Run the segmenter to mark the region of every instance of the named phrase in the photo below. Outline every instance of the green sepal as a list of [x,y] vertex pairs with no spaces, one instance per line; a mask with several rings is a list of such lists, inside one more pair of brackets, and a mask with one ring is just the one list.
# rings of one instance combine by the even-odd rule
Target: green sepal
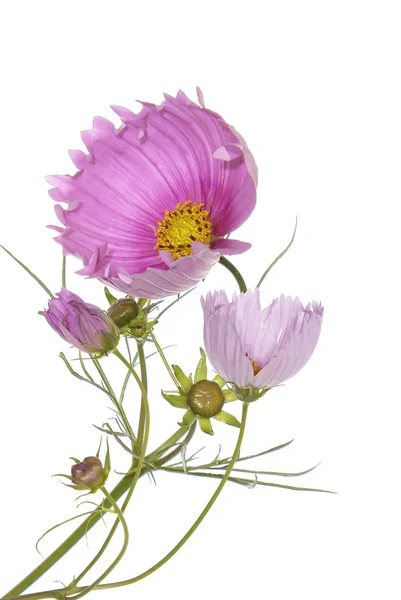
[[111,293],[107,287],[104,287],[104,291],[106,298],[110,305],[111,305],[118,301],[118,298],[117,298],[111,294]]
[[190,425],[195,421],[196,417],[196,416],[190,409],[186,411],[181,422],[177,423],[181,426],[186,425]]
[[168,401],[173,407],[184,409],[182,408],[187,408],[187,401],[186,396],[174,394],[167,394],[162,391],[161,389],[161,393],[164,399]]
[[209,435],[214,435],[214,434],[211,423],[209,418],[199,417],[198,420],[201,430],[205,433]]
[[190,378],[185,375],[181,368],[177,365],[172,365],[173,370],[176,377],[185,394],[187,394],[192,386],[192,382]]
[[[106,481],[110,472],[111,467],[111,463],[109,445],[108,438],[106,438],[106,443],[107,449],[104,461],[103,469],[104,471],[104,478],[103,483]],[[99,449],[100,451],[100,446]]]
[[224,389],[226,390],[222,390],[225,397],[225,402],[229,402],[234,401],[238,399],[234,392],[230,389]]
[[57,473],[53,475],[50,476],[53,477],[63,477],[71,481],[72,481],[72,477],[71,476],[66,474]]
[[212,381],[218,384],[221,388],[225,386],[226,384],[225,380],[220,376],[221,375],[216,374]]
[[239,427],[241,426],[241,424],[234,415],[222,410],[217,414],[213,417],[215,419],[224,423],[228,425]]
[[194,376],[194,383],[197,383],[199,381],[207,379],[207,374],[206,355],[203,349],[201,347],[200,350],[200,359],[196,368],[196,370]]

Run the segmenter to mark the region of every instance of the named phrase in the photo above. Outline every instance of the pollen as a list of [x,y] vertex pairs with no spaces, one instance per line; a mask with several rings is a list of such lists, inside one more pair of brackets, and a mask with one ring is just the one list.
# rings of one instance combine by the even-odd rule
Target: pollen
[[177,204],[174,210],[166,211],[163,220],[158,223],[158,228],[155,233],[157,240],[155,247],[158,251],[164,250],[170,253],[174,260],[192,254],[192,243],[196,241],[207,244],[212,240],[212,229],[209,217],[209,212],[203,208],[203,204],[197,203],[190,201],[185,202]]
[[261,363],[251,359],[248,354],[248,352],[245,352],[245,354],[251,361],[252,366],[254,375],[255,376],[261,371],[263,367]]

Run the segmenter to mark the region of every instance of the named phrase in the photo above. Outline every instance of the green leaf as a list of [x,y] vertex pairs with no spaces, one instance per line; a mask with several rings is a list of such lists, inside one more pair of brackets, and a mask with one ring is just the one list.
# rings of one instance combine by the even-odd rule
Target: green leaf
[[192,382],[190,378],[185,375],[181,368],[177,365],[172,365],[173,370],[176,377],[185,394],[187,394],[192,386]]
[[234,415],[222,410],[217,414],[213,417],[215,419],[224,423],[228,425],[239,427],[241,426],[241,424]]
[[34,274],[27,266],[18,259],[8,250],[3,246],[0,243],[0,248],[1,248],[12,258],[43,288],[50,297],[51,298],[55,297],[54,296],[47,286],[43,283],[43,281],[39,279],[39,277]]
[[256,289],[260,288],[261,285],[267,275],[274,266],[286,253],[290,248],[292,245],[294,241],[297,228],[297,217],[296,219],[295,226],[293,234],[291,239],[289,243],[285,249],[279,254],[269,266],[263,274],[258,283],[256,287]]
[[171,405],[177,408],[187,408],[187,400],[186,396],[174,394],[167,394],[162,391],[161,392],[163,398],[167,400]]
[[117,299],[114,295],[113,296],[107,287],[104,287],[104,290],[106,298],[110,305],[111,305],[118,301],[118,297]]
[[210,435],[214,435],[214,434],[211,423],[209,418],[199,417],[198,419],[201,430],[205,433]]
[[105,458],[104,463],[104,472],[106,477],[107,477],[110,471],[111,467],[111,463],[109,445],[108,438],[106,438],[106,443],[107,449]]
[[197,382],[202,380],[207,379],[207,374],[206,355],[203,349],[201,347],[200,350],[200,359],[197,366],[194,377],[194,382],[197,383]]

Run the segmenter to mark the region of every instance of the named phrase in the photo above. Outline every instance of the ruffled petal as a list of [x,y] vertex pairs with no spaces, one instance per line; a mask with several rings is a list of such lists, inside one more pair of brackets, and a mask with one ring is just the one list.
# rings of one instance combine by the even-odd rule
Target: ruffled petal
[[206,351],[211,362],[217,372],[240,387],[250,385],[255,388],[271,388],[295,375],[306,363],[312,355],[319,338],[323,314],[323,307],[315,301],[304,308],[298,298],[282,297],[273,301],[269,307],[262,311],[260,304],[260,295],[258,290],[234,295],[231,303],[224,292],[217,292],[207,295],[206,299],[202,299],[202,306],[204,314],[204,338]]
[[320,335],[323,311],[321,306],[314,303],[313,311],[308,307],[304,309],[302,308],[297,319],[292,333],[286,342],[277,352],[267,365],[255,376],[253,384],[256,387],[273,387],[281,383],[294,376],[308,362],[314,351]]
[[153,268],[148,268],[144,273],[136,274],[130,274],[126,272],[120,272],[117,277],[110,278],[108,281],[118,289],[134,296],[154,299],[163,298],[167,296],[179,294],[193,287],[206,277],[213,265],[219,260],[220,254],[211,250],[205,245],[200,243],[194,242],[192,246],[193,252],[191,255],[182,257],[177,260],[172,262],[170,267],[165,270]]
[[233,382],[240,387],[246,386],[252,382],[253,378],[253,370],[250,362],[247,358],[238,332],[230,320],[228,315],[229,305],[225,304],[219,304],[224,298],[217,293],[218,295],[210,296],[202,303],[204,314],[204,341],[205,347],[208,357],[216,372],[229,382]]
[[[155,248],[156,240],[155,232],[166,211],[174,209],[177,204],[190,200],[204,205],[209,212],[213,236],[219,237],[225,236],[242,224],[254,209],[256,198],[256,165],[242,137],[217,114],[205,108],[202,93],[198,91],[201,107],[190,100],[180,91],[175,98],[168,95],[160,107],[145,102],[138,115],[123,107],[112,107],[124,123],[116,129],[111,122],[100,117],[94,119],[92,129],[83,133],[82,138],[88,149],[88,154],[73,150],[70,155],[79,172],[72,176],[52,176],[47,179],[54,187],[49,193],[56,202],[66,203],[67,208],[57,205],[56,213],[64,228],[56,240],[64,247],[64,252],[81,258],[84,264],[81,274],[112,282],[120,279],[120,273],[141,274],[143,282],[147,281],[147,269],[152,268],[166,271],[166,265]],[[220,245],[220,252],[233,253],[234,243]]]
[[210,244],[210,248],[217,251],[221,254],[226,255],[234,255],[243,253],[250,249],[252,245],[250,243],[237,240],[229,239],[221,239],[217,240],[213,240]]

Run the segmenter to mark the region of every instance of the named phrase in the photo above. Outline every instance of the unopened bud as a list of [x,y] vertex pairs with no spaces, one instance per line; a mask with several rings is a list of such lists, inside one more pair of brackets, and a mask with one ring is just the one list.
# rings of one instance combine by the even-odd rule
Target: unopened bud
[[207,418],[213,417],[221,411],[225,401],[224,395],[221,389],[217,383],[204,379],[192,385],[187,396],[187,404],[194,414]]
[[111,305],[107,312],[108,315],[113,321],[117,327],[122,328],[129,324],[132,321],[137,318],[139,312],[137,302],[131,298],[123,298]]
[[72,482],[75,485],[84,487],[94,491],[100,488],[105,483],[107,476],[99,458],[91,456],[92,457],[86,457],[83,461],[72,466],[71,470]]

